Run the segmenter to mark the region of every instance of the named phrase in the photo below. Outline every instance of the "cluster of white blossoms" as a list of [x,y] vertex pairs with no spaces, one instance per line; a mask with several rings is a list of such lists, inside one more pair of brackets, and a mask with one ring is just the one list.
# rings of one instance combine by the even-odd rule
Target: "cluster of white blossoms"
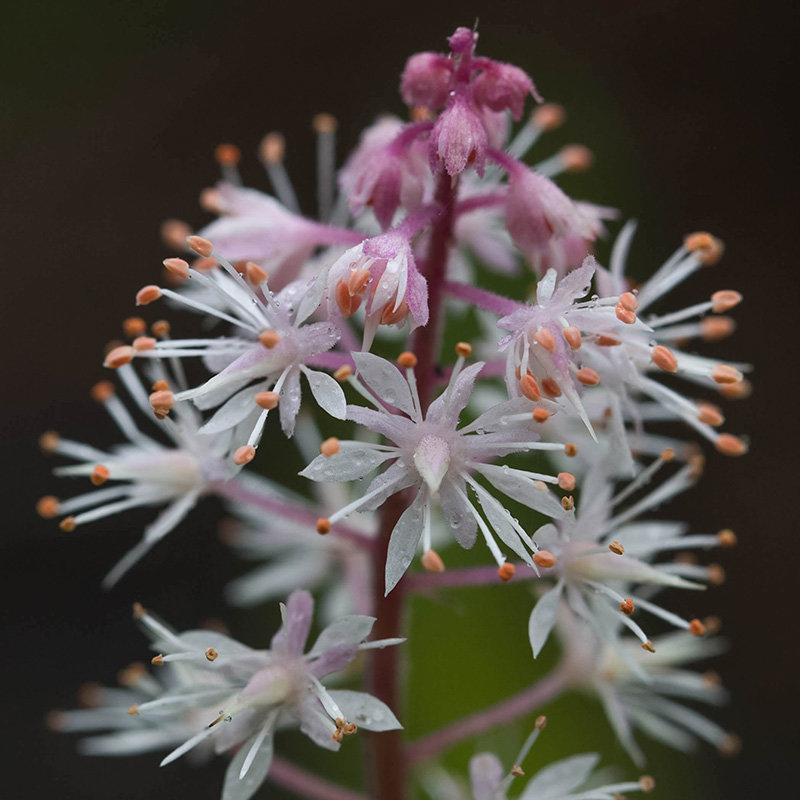
[[[461,27],[449,38],[449,53],[419,53],[408,60],[400,84],[411,118],[382,117],[368,129],[336,176],[334,117],[316,116],[319,203],[316,218],[304,216],[285,167],[287,144],[277,132],[266,136],[259,151],[275,196],[241,185],[238,148],[218,147],[222,181],[201,195],[201,206],[219,217],[195,233],[185,222],[166,222],[163,237],[179,253],[164,260],[164,279],[137,292],[136,304],[194,311],[179,322],[125,320],[126,341],[108,347],[104,361],[131,398],[127,405],[107,380],[92,389],[126,440],[107,449],[46,433],[42,449],[75,463],[57,467],[57,475],[89,479],[95,488],[67,499],[44,496],[37,509],[67,532],[92,521],[112,528],[114,515],[142,505],[161,509],[138,543],[108,574],[110,587],[175,526],[192,524],[192,510],[205,494],[222,499],[231,516],[219,529],[224,541],[257,566],[228,585],[227,600],[248,608],[286,597],[280,629],[263,651],[211,630],[177,632],[138,606],[134,614],[156,650],[152,673],[140,665],[121,672],[122,689],[92,688],[90,707],[50,716],[58,730],[106,732],[83,741],[84,752],[109,756],[165,750],[164,765],[187,753],[228,756],[223,800],[248,800],[268,777],[304,798],[365,798],[272,754],[284,730],[299,729],[317,746],[333,750],[358,729],[377,732],[366,749],[370,798],[406,800],[412,779],[433,799],[504,800],[544,722],[541,716],[510,772],[490,753],[473,757],[469,783],[430,764],[439,751],[485,728],[524,717],[567,689],[589,692],[603,704],[615,734],[638,765],[645,759],[634,728],[684,751],[700,740],[732,753],[737,740],[689,704],[724,700],[717,677],[685,668],[723,649],[702,590],[724,580],[724,569],[697,554],[736,544],[733,531],[696,532],[690,523],[653,517],[653,512],[701,480],[705,458],[694,434],[713,445],[712,458],[744,455],[747,441],[721,429],[724,413],[709,397],[747,397],[746,367],[693,352],[734,332],[729,312],[743,299],[734,289],[721,289],[695,305],[671,311],[662,301],[676,285],[722,258],[721,241],[695,232],[641,285],[626,273],[634,224],[623,225],[604,268],[594,250],[616,211],[569,198],[552,179],[590,167],[592,153],[574,144],[530,167],[521,160],[542,135],[564,123],[564,109],[546,102],[523,121],[526,99],[541,100],[529,76],[517,67],[475,54],[478,33]],[[403,698],[403,647],[409,595],[499,582],[531,585],[536,598],[526,631],[502,630],[539,672],[544,645],[563,651],[555,670],[517,696],[412,742],[403,742],[395,712],[414,713],[414,696]],[[609,800],[654,787],[652,777],[605,784],[592,775],[598,756],[576,755],[539,770],[518,796],[532,800]],[[505,297],[476,284],[477,266],[518,279],[516,296]],[[307,652],[313,604],[309,589],[318,593],[325,626]],[[369,692],[327,687],[321,679],[337,681],[363,675]],[[465,303],[484,327],[468,334],[462,325]],[[676,590],[685,590],[690,616],[671,610]],[[292,449],[307,466],[296,476],[282,455]],[[480,538],[470,566],[459,566]]]

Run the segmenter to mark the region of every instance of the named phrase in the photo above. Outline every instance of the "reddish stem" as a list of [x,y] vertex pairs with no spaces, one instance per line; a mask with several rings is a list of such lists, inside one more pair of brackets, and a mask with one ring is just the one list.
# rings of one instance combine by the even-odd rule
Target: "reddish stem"
[[[454,217],[454,188],[452,179],[446,174],[439,178],[434,202],[442,209],[433,222],[428,256],[424,265],[424,273],[428,283],[429,322],[415,337],[414,350],[418,360],[416,373],[421,409],[428,409],[436,383],[436,369],[441,331],[442,284],[445,278]],[[380,529],[373,555],[373,570],[377,620],[372,633],[376,639],[402,636],[404,585],[403,580],[385,597],[385,558],[391,534],[399,518],[410,502],[406,492],[398,492],[382,506]],[[407,772],[403,757],[402,735],[399,730],[374,735],[369,739],[372,768],[370,799],[375,800],[405,800],[408,792]],[[402,648],[391,647],[373,652],[369,680],[371,693],[397,712],[402,711],[401,678]]]
[[320,778],[281,758],[276,756],[271,763],[268,779],[300,796],[314,800],[367,800],[364,796]]
[[529,688],[501,702],[459,720],[418,740],[406,748],[405,754],[406,762],[409,766],[437,755],[441,750],[488,729],[511,722],[537,709],[544,704],[553,700],[566,688],[566,671],[557,669]]

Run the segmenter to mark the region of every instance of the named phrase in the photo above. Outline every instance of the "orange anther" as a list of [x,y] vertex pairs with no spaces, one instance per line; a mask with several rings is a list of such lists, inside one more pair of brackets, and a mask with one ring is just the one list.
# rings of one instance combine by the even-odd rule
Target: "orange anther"
[[175,401],[175,397],[173,392],[169,390],[158,390],[151,393],[149,397],[149,401],[157,416],[164,418],[174,406]]
[[445,571],[445,566],[443,561],[437,551],[430,549],[423,553],[421,560],[421,564],[426,571],[434,573],[441,573]]
[[557,478],[559,488],[566,491],[572,491],[575,489],[576,481],[575,476],[568,472],[559,472]]
[[171,329],[168,321],[164,320],[158,320],[151,325],[151,331],[153,335],[159,338],[166,338],[169,334]]
[[719,408],[711,403],[701,402],[697,403],[698,413],[698,420],[703,423],[714,427],[718,427],[724,423],[724,417]]
[[127,713],[128,715],[137,716],[139,715],[138,704],[133,704],[128,708]]
[[96,486],[100,486],[108,480],[109,476],[109,469],[103,465],[96,465],[90,477],[91,483]]
[[346,381],[352,376],[353,372],[352,368],[348,365],[344,365],[333,372],[333,376],[337,381],[342,382]]
[[161,237],[165,244],[172,249],[179,251],[184,249],[187,237],[191,235],[192,231],[191,227],[185,222],[173,219],[167,219],[161,225]]
[[556,345],[555,339],[551,331],[547,328],[541,328],[535,333],[534,338],[535,342],[537,343],[550,353],[554,353]]
[[412,369],[416,367],[418,360],[415,354],[409,351],[405,351],[398,356],[397,363],[402,367],[408,369]]
[[109,368],[116,369],[124,365],[129,363],[133,360],[135,352],[133,347],[124,345],[115,348],[108,353],[104,361],[104,366]]
[[156,392],[157,391],[164,391],[169,389],[169,384],[167,380],[162,379],[155,381],[152,385],[152,391]]
[[566,118],[566,114],[565,110],[561,105],[554,103],[544,103],[536,108],[532,113],[532,119],[535,125],[544,131],[551,131],[561,126],[564,122]]
[[132,687],[139,683],[147,674],[147,670],[144,664],[140,662],[134,662],[119,672],[117,678],[120,685],[127,687]]
[[129,317],[124,320],[122,324],[123,331],[125,336],[132,339],[145,333],[146,329],[146,323],[141,317]]
[[673,373],[678,371],[678,363],[677,359],[671,350],[662,345],[656,345],[651,352],[651,358],[654,364],[664,371]]
[[243,445],[236,449],[233,456],[234,463],[238,466],[244,465],[252,461],[255,456],[256,452],[255,448],[250,445]]
[[620,603],[620,611],[625,614],[629,616],[633,614],[635,609],[634,603],[631,598],[627,598]]
[[574,508],[574,498],[571,496],[565,496],[561,498],[561,502],[562,508],[566,511],[572,511]]
[[217,145],[214,151],[215,160],[222,165],[233,165],[238,164],[241,158],[241,153],[239,148],[235,145],[227,143],[222,143]]
[[734,757],[738,755],[741,749],[741,740],[737,735],[730,733],[723,738],[718,747],[719,753],[724,757]]
[[525,774],[524,770],[518,765],[513,765],[509,772],[512,776],[517,777],[523,777]]
[[699,637],[705,635],[706,629],[702,622],[698,619],[692,619],[689,624],[689,632],[693,635]]
[[318,518],[316,525],[316,530],[319,534],[324,535],[328,534],[331,529],[331,525],[330,521],[326,518]]
[[582,384],[588,386],[594,386],[600,383],[601,378],[595,370],[587,367],[583,367],[576,372],[576,379]]
[[552,568],[557,562],[557,557],[549,551],[545,550],[539,550],[533,555],[533,560],[536,566],[543,568]]
[[134,620],[138,620],[146,616],[147,612],[141,603],[135,601],[132,605],[132,615]]
[[619,541],[613,540],[609,545],[609,550],[613,553],[617,555],[623,555],[625,551],[624,547]]
[[721,258],[724,251],[724,246],[722,241],[708,233],[704,232],[689,234],[684,240],[684,246],[687,250],[696,254],[703,265],[708,266],[715,265]]
[[467,358],[471,357],[472,353],[472,347],[469,343],[465,342],[458,342],[455,347],[455,351],[458,356],[463,358]]
[[562,392],[557,382],[553,378],[547,377],[542,382],[542,388],[547,395],[551,397],[557,397],[561,396]]
[[[55,431],[47,431],[40,435],[38,440],[39,446],[42,451],[46,453],[52,453],[56,451],[60,442],[60,435]],[[113,385],[112,387],[112,394],[113,392]]]
[[195,235],[190,235],[186,240],[190,249],[199,255],[206,258],[212,255],[214,248],[212,243],[208,240],[202,237]]
[[336,118],[332,115],[328,113],[317,113],[312,120],[312,127],[316,133],[333,133],[337,130],[338,124]]
[[630,311],[636,311],[639,305],[638,301],[633,293],[629,292],[623,292],[619,298],[619,304]]
[[322,455],[329,458],[340,452],[340,443],[338,438],[334,437],[330,437],[321,443],[319,450]]
[[335,299],[338,307],[343,317],[348,318],[353,315],[360,305],[362,299],[360,295],[351,295],[345,282],[341,281],[337,283],[335,290]]
[[371,279],[370,271],[366,269],[355,269],[350,272],[346,284],[348,292],[352,295],[361,294]]
[[278,406],[279,400],[279,394],[273,391],[264,391],[256,394],[254,398],[255,401],[258,406],[265,410],[271,410]]
[[[655,781],[650,775],[644,775],[639,778],[639,786],[643,792],[648,792],[652,791],[655,787]],[[654,653],[654,650],[650,651]]]
[[722,395],[728,399],[747,399],[752,393],[752,384],[746,379],[737,383],[727,384],[722,384],[718,386],[718,390]]
[[618,346],[622,344],[621,340],[613,336],[606,334],[601,334],[596,337],[595,342],[598,346]]
[[519,383],[520,392],[525,397],[533,402],[538,402],[541,398],[541,392],[536,378],[529,372],[520,378]]
[[732,290],[720,290],[711,295],[712,309],[713,313],[723,313],[728,311],[737,306],[743,300],[742,296],[739,292]]
[[716,317],[711,316],[703,318],[700,323],[701,335],[704,340],[709,341],[717,341],[725,338],[734,332],[736,328],[736,323],[733,318],[726,316],[722,316]]
[[536,718],[535,723],[535,728],[541,731],[546,727],[547,723],[547,718],[545,715],[541,715]]
[[211,647],[210,647],[205,650],[205,656],[207,660],[211,662],[215,661],[218,657],[218,651]]
[[542,408],[536,408],[533,412],[532,417],[536,423],[542,423],[546,421],[549,417],[549,413],[546,409]]
[[281,162],[285,155],[285,138],[280,132],[272,132],[264,136],[259,146],[259,153],[261,160],[267,164],[275,164]]
[[640,646],[646,651],[651,653],[655,653],[655,649],[652,643],[652,641],[648,640]]
[[575,326],[570,326],[563,329],[562,333],[569,346],[573,350],[578,350],[581,346],[582,342],[580,330]]
[[258,264],[252,261],[247,261],[245,265],[245,274],[250,283],[255,286],[259,286],[268,280],[268,273]]
[[132,343],[133,348],[138,352],[155,349],[157,341],[155,338],[143,336],[138,336]]
[[687,462],[691,468],[690,476],[696,480],[702,475],[705,465],[705,456],[701,453],[693,453],[687,460]]
[[712,379],[719,384],[730,384],[740,382],[743,378],[743,374],[730,365],[723,364],[719,364],[712,370],[711,375]]
[[634,324],[637,318],[635,312],[628,309],[620,303],[618,303],[615,308],[615,312],[618,319],[625,324]]
[[202,257],[194,260],[191,265],[194,270],[206,273],[213,271],[218,266],[216,258],[211,257]]
[[726,579],[726,574],[724,568],[718,564],[710,564],[707,568],[707,575],[710,583],[717,586],[722,585]]
[[394,300],[388,302],[385,306],[381,316],[380,323],[384,325],[390,325],[399,323],[407,317],[410,311],[407,301],[403,300],[398,308],[394,310]]
[[60,501],[55,496],[49,495],[41,498],[37,501],[36,508],[38,515],[45,519],[51,519],[57,516],[59,512]]
[[578,451],[577,445],[573,443],[565,443],[565,454],[569,457],[573,457],[577,455]]
[[421,122],[430,120],[432,116],[430,109],[422,106],[416,106],[411,109],[411,120],[414,122]]
[[151,664],[156,666],[160,666],[164,664],[164,658],[163,654],[158,654],[151,659]]
[[166,259],[162,262],[165,268],[171,273],[183,279],[189,279],[189,264],[182,258],[173,257]]
[[161,290],[158,286],[152,285],[148,285],[139,290],[136,295],[136,305],[139,306],[148,305],[161,297]]
[[59,523],[59,528],[64,532],[73,532],[76,527],[75,518],[72,516],[68,516]]
[[729,529],[720,530],[717,535],[719,542],[722,547],[734,547],[737,543],[737,538],[735,533]]
[[560,158],[565,170],[571,172],[581,172],[590,168],[594,161],[594,156],[591,150],[583,145],[573,144],[562,148],[559,154]]
[[260,342],[265,348],[270,349],[274,348],[281,340],[281,336],[276,331],[267,329],[261,332],[258,337]]
[[207,187],[201,191],[198,202],[201,208],[206,211],[213,214],[219,214],[223,213],[222,209],[223,207],[221,194],[218,189]]
[[707,632],[712,635],[718,634],[722,628],[722,622],[720,618],[716,616],[708,616],[703,621]]
[[500,566],[497,572],[498,576],[502,582],[506,582],[510,581],[514,577],[516,570],[515,566],[512,563],[506,562]]

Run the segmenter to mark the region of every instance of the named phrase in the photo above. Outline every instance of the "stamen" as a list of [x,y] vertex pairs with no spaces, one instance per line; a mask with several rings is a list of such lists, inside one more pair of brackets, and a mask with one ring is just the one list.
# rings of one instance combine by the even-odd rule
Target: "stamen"
[[139,711],[138,704],[133,704],[128,708],[127,713],[129,715],[133,716],[137,716],[139,715]]
[[97,465],[92,472],[90,479],[93,485],[100,486],[108,480],[109,476],[109,469],[103,465]]
[[566,496],[561,498],[561,504],[565,511],[572,511],[574,508],[574,498],[571,496]]
[[169,335],[171,327],[169,322],[165,320],[161,320],[154,322],[151,326],[151,330],[154,336],[158,338],[165,338]]
[[714,381],[720,384],[729,384],[741,382],[743,379],[743,374],[731,366],[724,364],[719,364],[711,371],[711,376]]
[[[39,436],[38,443],[41,450],[46,453],[54,453],[58,448],[61,438],[59,434],[55,431],[47,431]],[[113,385],[109,384],[112,388],[112,394],[113,392]],[[104,384],[108,384],[108,382],[101,382]]]
[[554,567],[558,560],[554,554],[546,550],[538,550],[533,556],[533,560],[537,567],[544,568],[550,568]]
[[74,516],[69,516],[62,520],[59,524],[59,528],[64,532],[70,533],[74,531],[76,527],[76,522]]
[[458,356],[465,359],[470,358],[472,354],[472,347],[469,343],[465,342],[458,342],[455,347],[455,351]]
[[274,330],[266,330],[258,335],[259,340],[264,347],[268,349],[274,348],[281,340],[281,336]]
[[566,116],[566,111],[561,105],[551,102],[542,104],[532,112],[532,120],[536,126],[545,132],[549,132],[558,128],[565,122]]
[[635,323],[637,319],[635,312],[627,308],[619,302],[615,308],[616,317],[625,324],[631,325]]
[[641,647],[646,651],[651,653],[655,653],[655,649],[653,645],[651,640],[648,640],[642,644]]
[[576,484],[575,476],[568,472],[560,472],[557,477],[559,488],[566,491],[574,491]]
[[546,421],[549,417],[549,413],[546,409],[540,408],[536,408],[532,414],[532,418],[538,423],[542,423]]
[[746,443],[739,438],[730,434],[723,433],[718,435],[714,443],[716,449],[722,454],[730,456],[741,456],[747,453],[748,447]]
[[202,237],[195,235],[190,235],[186,241],[191,250],[192,250],[199,255],[207,258],[211,256],[214,250],[213,244],[208,240]]
[[573,443],[566,443],[564,449],[565,455],[569,457],[573,457],[577,455],[578,451],[577,445]]
[[565,171],[574,173],[586,171],[594,164],[594,156],[591,150],[586,146],[577,144],[573,144],[562,148],[558,155]]
[[409,351],[405,351],[398,356],[397,363],[402,367],[408,369],[412,369],[416,367],[418,360],[415,354]]
[[718,532],[717,536],[720,546],[725,547],[734,547],[737,543],[737,538],[735,533],[729,529],[724,529]]
[[516,570],[515,566],[511,562],[506,562],[498,568],[497,574],[501,581],[508,582],[514,577]]
[[445,565],[439,554],[434,549],[428,549],[423,554],[421,558],[421,563],[424,569],[433,573],[441,573],[445,571]]
[[639,778],[639,786],[643,792],[648,792],[652,791],[655,787],[655,781],[650,775],[644,775]]
[[733,318],[725,316],[707,317],[700,321],[700,331],[702,338],[706,341],[717,341],[725,338],[733,333],[736,328],[736,324]]
[[651,359],[655,365],[664,371],[674,373],[678,371],[678,363],[674,354],[667,348],[662,345],[656,345],[651,352]]
[[576,378],[581,384],[588,386],[594,386],[600,383],[601,379],[599,374],[594,370],[587,367],[583,367],[577,371]]
[[331,524],[329,519],[325,518],[318,518],[316,525],[316,530],[318,534],[325,535],[331,532]]
[[123,320],[122,326],[125,337],[132,339],[145,333],[146,331],[146,323],[141,317],[129,317]]
[[711,403],[701,402],[697,404],[698,410],[698,418],[702,423],[717,427],[724,423],[724,417],[719,408]]
[[698,619],[692,619],[689,624],[689,632],[693,635],[699,637],[703,636],[706,632],[706,629],[702,622]]
[[245,265],[245,274],[250,283],[257,287],[268,281],[269,277],[268,273],[259,265],[252,261],[247,261]]
[[633,293],[629,292],[623,292],[619,297],[619,304],[630,311],[636,311],[639,305],[638,301]]
[[723,313],[728,311],[737,306],[743,300],[742,296],[739,292],[731,290],[720,290],[711,295],[712,309],[715,313]]
[[520,392],[528,399],[535,403],[541,400],[542,395],[537,381],[533,374],[528,372],[520,378],[519,383]]
[[619,541],[613,540],[608,546],[611,552],[617,555],[623,555],[625,551],[624,547]]
[[625,614],[629,616],[633,614],[635,610],[634,602],[631,598],[627,598],[620,603],[620,611]]
[[340,446],[339,439],[335,437],[330,437],[321,444],[319,449],[321,454],[329,458],[340,451]]
[[254,399],[256,404],[264,410],[272,410],[277,407],[279,400],[279,394],[273,391],[264,391],[256,394]]
[[175,396],[173,392],[168,390],[159,390],[150,394],[149,398],[150,404],[154,410],[155,416],[159,419],[164,419],[175,405]]
[[684,240],[684,245],[685,249],[694,254],[704,266],[710,266],[718,263],[722,256],[724,251],[724,246],[722,241],[708,233],[704,232],[699,232],[688,235]]
[[343,365],[333,372],[333,376],[339,383],[346,382],[353,374],[353,369],[348,365]]
[[547,328],[540,328],[534,336],[534,340],[548,352],[553,353],[555,350],[556,345],[554,337],[551,331]]
[[174,257],[165,259],[162,263],[169,272],[183,279],[188,279],[190,274],[189,264],[184,259]]
[[722,395],[728,399],[746,399],[752,394],[752,385],[746,378],[737,383],[727,384],[722,384],[718,386],[718,390]]
[[575,326],[569,326],[563,329],[562,334],[572,350],[577,350],[581,348],[582,340],[580,330]]
[[41,498],[37,501],[36,508],[37,513],[44,519],[51,519],[55,517],[59,514],[59,508],[60,502],[55,496],[49,495]]
[[124,365],[129,363],[133,360],[135,353],[133,347],[124,345],[113,348],[106,356],[103,365],[108,368],[117,369]]
[[161,226],[161,237],[165,244],[173,250],[180,251],[184,249],[186,240],[192,233],[191,227],[184,221],[173,219],[168,219],[163,222]]
[[132,343],[133,348],[138,352],[155,349],[157,342],[155,338],[144,336],[138,336]]
[[157,285],[148,285],[139,290],[136,295],[136,306],[148,305],[158,299],[162,296],[162,291]]
[[234,463],[238,466],[244,465],[250,462],[254,459],[256,452],[255,448],[251,445],[243,445],[234,452],[233,459]]
[[562,392],[557,382],[552,378],[549,377],[542,380],[542,388],[547,395],[555,398],[561,396]]

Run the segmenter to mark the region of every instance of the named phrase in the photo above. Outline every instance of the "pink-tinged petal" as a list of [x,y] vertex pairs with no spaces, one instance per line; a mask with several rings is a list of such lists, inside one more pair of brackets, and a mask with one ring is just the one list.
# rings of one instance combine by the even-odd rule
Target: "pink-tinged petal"
[[327,715],[320,701],[313,695],[306,698],[294,712],[300,723],[300,730],[319,746],[329,750],[336,751],[340,750],[340,743],[332,738],[334,727],[332,721],[329,726],[324,721]]
[[367,488],[365,495],[375,491],[375,496],[369,501],[361,506],[361,510],[369,511],[379,508],[391,496],[397,492],[419,483],[419,477],[415,470],[399,460],[374,479]]
[[474,800],[494,800],[498,788],[505,774],[505,770],[501,762],[493,753],[479,753],[471,758],[469,764],[470,786]]
[[554,301],[559,303],[570,304],[583,298],[588,294],[591,288],[591,283],[597,268],[597,262],[593,256],[587,256],[579,267],[566,273],[559,281],[554,294]]
[[510,111],[515,120],[521,120],[526,100],[529,94],[539,99],[531,78],[522,70],[515,66],[505,63],[486,61],[486,65],[481,73],[475,80],[473,86],[474,96],[477,103],[486,106],[495,112]]
[[432,402],[425,418],[432,422],[440,423],[445,426],[455,426],[461,413],[466,406],[472,393],[475,381],[485,362],[477,362],[464,368],[458,376],[454,385],[442,394]]
[[413,454],[413,460],[417,470],[431,492],[435,494],[438,490],[445,475],[450,465],[450,448],[448,442],[441,437],[431,434],[422,436]]
[[429,148],[429,155],[432,169],[436,171],[443,170],[452,176],[459,174],[469,166],[473,166],[480,177],[484,174],[488,137],[481,119],[465,98],[457,97],[450,106],[441,113],[431,133]]
[[400,443],[409,435],[413,433],[413,425],[406,418],[396,415],[392,415],[361,406],[347,405],[347,419],[383,435],[392,442]]
[[405,297],[413,323],[410,327],[410,330],[427,325],[429,317],[428,294],[428,287],[426,279],[420,274],[415,265],[412,265],[409,269]]
[[272,639],[270,649],[293,655],[301,655],[303,651],[311,625],[314,605],[312,596],[306,590],[297,590],[290,595],[286,604],[285,618],[282,626]]
[[443,107],[447,101],[452,75],[452,61],[444,55],[430,52],[423,52],[411,56],[407,61],[402,74],[400,90],[404,101],[407,105],[427,108],[432,110]]
[[343,643],[331,648],[327,650],[310,664],[310,671],[315,677],[321,678],[329,674],[343,670],[355,659],[358,653],[358,645]]

